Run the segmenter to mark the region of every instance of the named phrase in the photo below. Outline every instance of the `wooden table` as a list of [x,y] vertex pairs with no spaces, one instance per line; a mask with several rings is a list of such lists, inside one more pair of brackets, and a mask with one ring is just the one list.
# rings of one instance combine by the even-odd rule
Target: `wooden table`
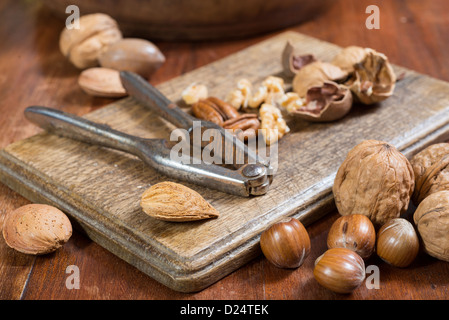
[[[312,243],[312,252],[302,267],[294,270],[277,269],[261,256],[201,292],[188,294],[173,291],[153,280],[99,246],[77,231],[62,249],[52,254],[36,257],[14,252],[0,237],[0,299],[159,299],[227,299],[231,300],[250,299],[284,299],[447,299],[449,295],[449,264],[432,258],[422,253],[408,269],[393,268],[375,257],[367,261],[367,265],[377,265],[380,271],[380,289],[368,289],[364,284],[350,295],[337,295],[319,286],[312,275],[314,260],[325,251],[327,232],[339,214],[335,212],[308,227]],[[58,39],[63,23],[38,4],[23,1],[1,0],[0,5],[0,148],[40,131],[23,117],[23,111],[28,105],[39,104],[82,115],[108,104],[113,100],[93,98],[83,93],[76,83],[79,72],[64,59],[58,50]],[[392,1],[338,0],[329,10],[312,20],[289,29],[343,46],[355,44],[374,48],[386,54],[394,63],[449,82],[449,3],[444,0],[421,1],[417,0]],[[272,33],[246,39],[210,42],[170,42],[157,44],[166,56],[167,62],[150,80],[154,85],[228,55],[276,34]],[[5,186],[0,184],[0,226],[7,212],[30,202]],[[380,30],[369,30],[365,27],[366,7],[373,4],[380,7]],[[76,265],[80,271],[80,288],[69,290],[66,286],[66,267]]]

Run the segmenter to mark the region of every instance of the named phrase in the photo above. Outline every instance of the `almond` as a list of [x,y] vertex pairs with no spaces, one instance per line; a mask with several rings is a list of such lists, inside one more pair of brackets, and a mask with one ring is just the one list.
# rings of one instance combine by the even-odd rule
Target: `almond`
[[121,82],[120,77],[119,71],[107,68],[90,68],[83,71],[80,75],[78,79],[78,83],[83,90],[88,94],[93,96],[110,98],[123,97],[127,95],[127,93]]
[[68,241],[72,234],[72,227],[69,219],[62,211],[52,206],[41,204],[30,204],[21,207],[9,213],[4,221],[3,230],[3,236],[8,246],[20,252],[27,254],[45,254],[55,251]]
[[181,184],[170,182],[162,182],[148,188],[142,195],[140,204],[143,211],[151,217],[162,220],[179,222],[201,220],[211,218],[217,218],[220,213],[199,194],[195,191]]

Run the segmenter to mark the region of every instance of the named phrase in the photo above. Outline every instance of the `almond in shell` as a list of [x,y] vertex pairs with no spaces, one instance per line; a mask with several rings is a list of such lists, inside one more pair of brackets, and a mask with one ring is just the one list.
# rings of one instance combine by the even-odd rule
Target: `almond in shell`
[[78,79],[78,83],[82,90],[88,94],[94,96],[98,97],[113,98],[123,97],[127,95],[127,93],[121,82],[120,77],[119,71],[107,68],[95,67],[97,68],[90,68],[83,71],[80,75]]
[[30,204],[18,208],[8,214],[4,222],[3,229],[3,236],[8,246],[22,253],[37,255],[49,253],[55,251],[68,241],[72,234],[72,227],[69,219],[62,211],[52,206],[41,204]]
[[210,204],[197,192],[181,184],[170,182],[161,182],[150,187],[142,195],[140,204],[143,211],[150,216],[160,220],[178,222],[193,221],[219,217],[219,212]]

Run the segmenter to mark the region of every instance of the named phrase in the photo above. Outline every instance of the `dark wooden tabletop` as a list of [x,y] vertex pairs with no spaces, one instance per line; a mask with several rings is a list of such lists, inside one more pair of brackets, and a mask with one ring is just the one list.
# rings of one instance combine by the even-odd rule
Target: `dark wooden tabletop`
[[[0,237],[0,299],[16,300],[53,299],[238,299],[282,300],[305,299],[427,299],[444,300],[449,298],[449,263],[437,260],[421,253],[410,267],[403,269],[391,267],[374,255],[366,264],[379,267],[379,289],[370,289],[364,284],[351,294],[341,295],[333,293],[318,285],[312,274],[314,260],[326,250],[326,237],[332,222],[337,219],[339,213],[335,212],[307,227],[311,238],[312,250],[304,265],[297,269],[287,270],[276,268],[261,256],[201,292],[186,294],[170,290],[107,251],[77,231],[63,248],[54,253],[38,257],[21,254],[8,247]],[[76,83],[79,72],[63,58],[58,48],[58,39],[64,23],[41,6],[30,1],[0,0],[0,147],[30,136],[40,130],[23,118],[23,111],[28,105],[39,104],[82,115],[106,105],[113,100],[93,98],[83,93]],[[321,15],[290,29],[342,46],[357,45],[374,48],[386,54],[394,63],[449,82],[449,2],[444,0],[421,1],[417,0],[384,1],[336,0],[334,5]],[[284,30],[272,33],[238,40],[199,42],[156,42],[168,60],[149,81],[155,85],[245,48]],[[0,227],[7,212],[30,202],[0,183]],[[366,7],[373,4],[378,5],[380,12],[380,30],[369,30],[365,27]],[[68,289],[66,267],[76,265],[80,271],[80,289]]]

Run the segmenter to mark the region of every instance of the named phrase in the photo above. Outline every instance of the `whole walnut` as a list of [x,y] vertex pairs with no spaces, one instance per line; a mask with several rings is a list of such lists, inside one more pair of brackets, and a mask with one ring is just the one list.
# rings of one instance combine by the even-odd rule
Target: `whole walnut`
[[116,42],[122,38],[122,34],[116,21],[108,15],[100,13],[82,15],[79,19],[79,29],[72,29],[64,28],[60,36],[59,44],[61,52],[66,57],[79,69],[84,69],[90,67],[94,67],[98,65],[98,59],[99,55],[108,45]]
[[412,198],[413,203],[418,206],[420,202],[432,193],[443,190],[449,190],[449,143],[438,143],[429,146],[415,155],[410,161],[415,175],[415,189]]
[[386,142],[374,140],[365,140],[351,150],[337,172],[334,183],[333,192],[337,209],[341,215],[358,214],[367,215],[377,228],[389,220],[398,217],[407,210],[414,187],[414,174],[408,159],[392,145]]
[[423,243],[424,249],[428,254],[440,260],[449,261],[449,191],[444,190],[433,193],[427,197],[420,203],[415,212],[413,218]]

